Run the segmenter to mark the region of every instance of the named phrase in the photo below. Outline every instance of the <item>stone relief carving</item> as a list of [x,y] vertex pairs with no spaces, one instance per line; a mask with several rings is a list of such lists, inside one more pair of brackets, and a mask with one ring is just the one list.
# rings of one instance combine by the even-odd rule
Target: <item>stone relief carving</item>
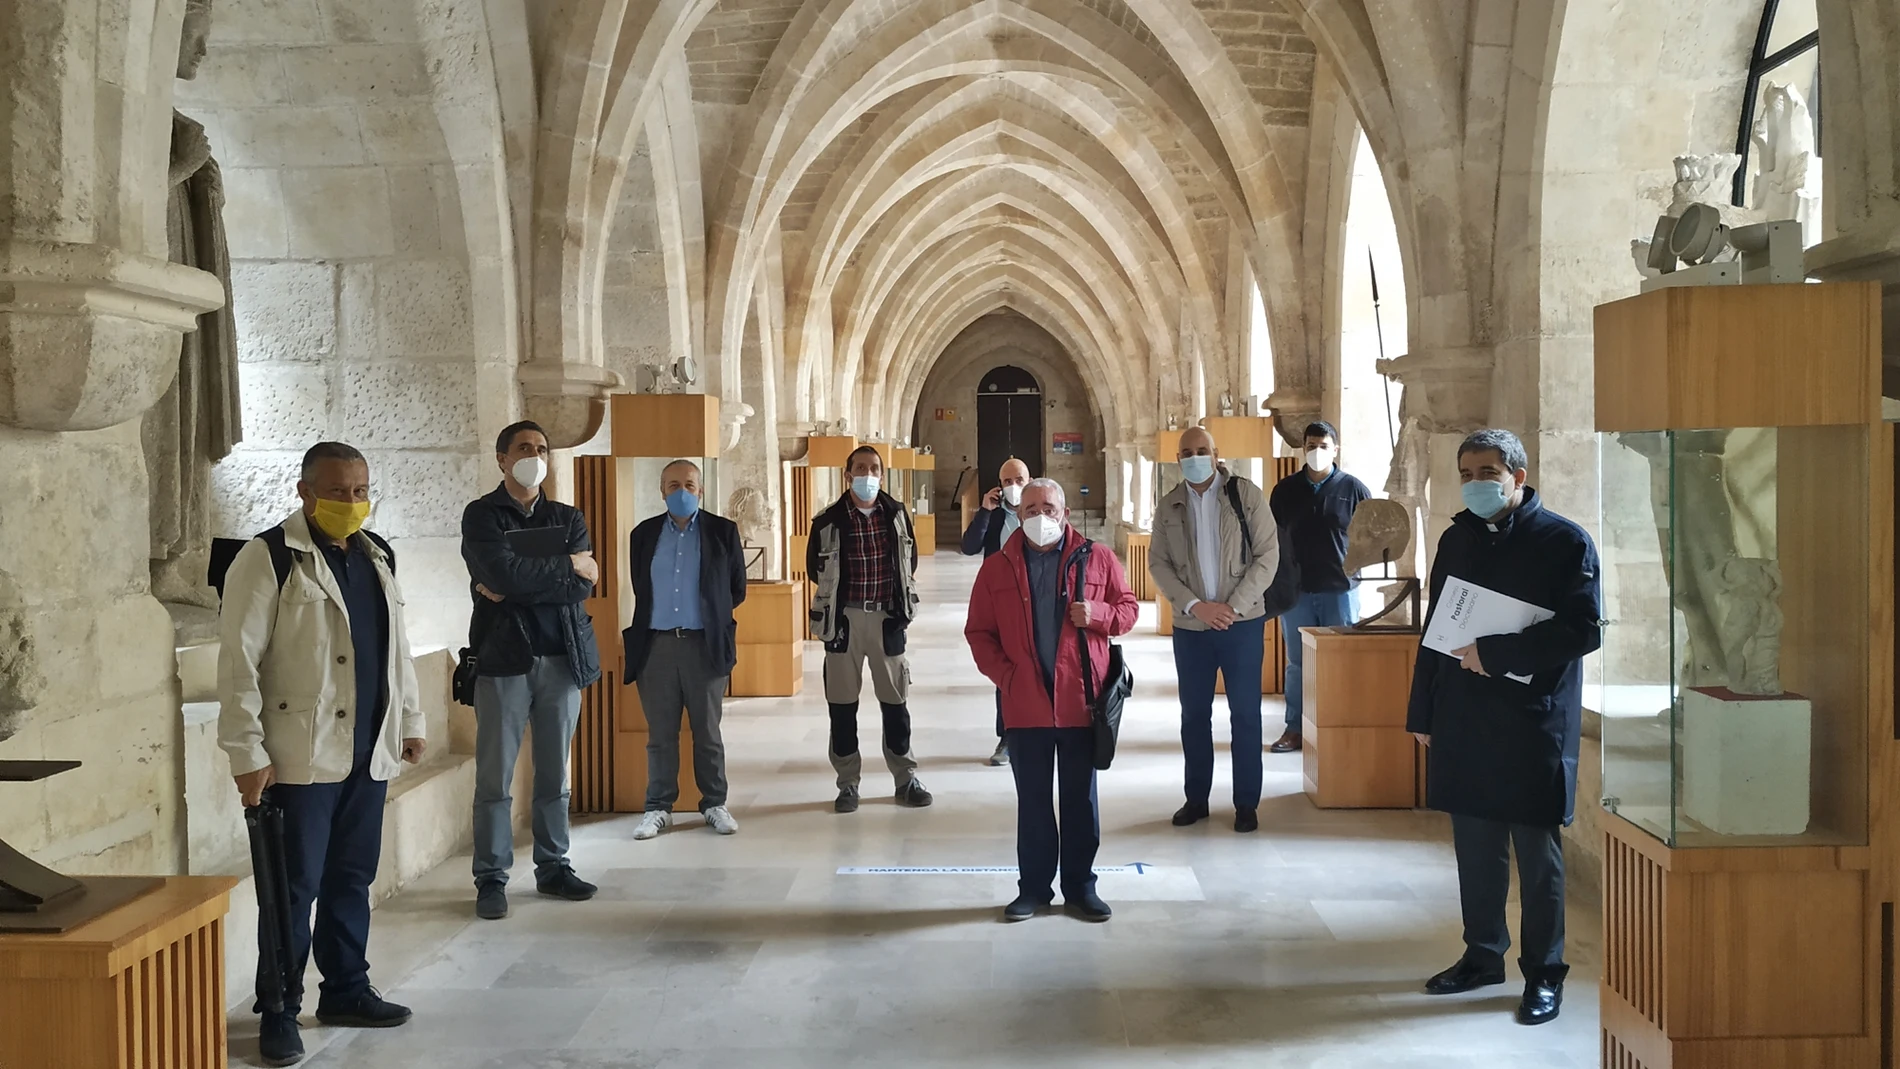
[[[235,322],[231,309],[230,257],[223,223],[224,185],[203,125],[175,111],[171,147],[167,217],[170,260],[217,276],[224,290],[224,308],[200,315],[197,330],[182,337],[175,381],[142,421],[142,439],[149,480],[150,550],[153,594],[164,602],[213,608],[217,599],[205,582],[210,540],[210,471],[242,438]],[[193,79],[205,54],[211,14],[211,0],[188,0],[176,75],[181,79]]]
[[1731,690],[1739,694],[1780,696],[1783,692],[1780,683],[1778,657],[1783,618],[1778,599],[1782,581],[1776,561],[1757,558],[1736,557],[1724,562],[1716,579],[1720,583],[1718,600],[1722,607],[1722,650]]
[[1763,105],[1753,131],[1752,140],[1759,168],[1755,180],[1754,194],[1755,208],[1769,220],[1793,219],[1801,224],[1804,246],[1813,246],[1821,240],[1822,166],[1815,155],[1812,114],[1800,91],[1789,85],[1769,82],[1763,91]]

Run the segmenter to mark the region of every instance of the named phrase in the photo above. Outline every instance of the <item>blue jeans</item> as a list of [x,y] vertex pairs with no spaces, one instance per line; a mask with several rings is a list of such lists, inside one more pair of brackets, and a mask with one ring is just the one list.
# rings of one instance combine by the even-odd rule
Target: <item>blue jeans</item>
[[1215,759],[1211,723],[1217,671],[1224,678],[1230,716],[1234,806],[1243,811],[1258,807],[1262,784],[1262,734],[1261,715],[1265,617],[1234,623],[1227,631],[1176,629],[1172,639],[1181,705],[1181,735],[1186,767],[1185,793],[1188,804],[1206,806],[1211,793]]
[[[1018,832],[1019,892],[1043,903],[1051,902],[1059,866],[1065,902],[1092,891],[1096,882],[1093,866],[1100,839],[1094,758],[1094,728],[1034,728],[1010,730],[1005,734],[1018,796]],[[1060,788],[1060,825],[1057,819],[1055,785]]]
[[1280,619],[1287,660],[1287,669],[1284,689],[1286,730],[1297,736],[1302,733],[1303,698],[1302,671],[1303,649],[1299,629],[1303,627],[1345,626],[1357,620],[1357,590],[1322,593],[1302,593],[1299,599]]
[[[367,951],[370,920],[369,888],[376,876],[380,857],[387,783],[370,778],[368,757],[358,759],[350,775],[342,782],[301,785],[278,784],[270,788],[270,798],[284,813],[284,842],[291,939],[285,1009],[293,1015],[301,1009],[302,981],[307,960],[314,954],[321,975],[321,1004],[347,1000],[369,989]],[[263,929],[265,918],[260,915],[260,942],[271,938]]]
[[532,817],[536,880],[547,880],[568,866],[569,830],[569,747],[578,722],[580,697],[567,656],[537,656],[527,675],[478,678],[476,688],[476,777],[473,813],[473,877],[477,886],[491,882],[506,884],[513,862],[512,781],[524,730],[531,725],[534,766]]

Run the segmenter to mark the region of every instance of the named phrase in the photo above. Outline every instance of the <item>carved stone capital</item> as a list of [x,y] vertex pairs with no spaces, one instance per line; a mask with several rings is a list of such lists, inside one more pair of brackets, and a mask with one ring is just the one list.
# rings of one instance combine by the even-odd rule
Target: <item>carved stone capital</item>
[[753,415],[755,410],[751,405],[741,402],[721,402],[719,420],[722,429],[721,442],[722,451],[730,451],[737,447],[745,422]]
[[0,245],[0,423],[40,431],[82,431],[109,428],[138,418],[162,396],[178,372],[180,337],[197,328],[198,315],[223,306],[223,285],[213,274],[99,245],[17,241]]
[[552,448],[573,448],[588,442],[598,433],[606,415],[608,396],[622,388],[623,381],[619,373],[598,365],[532,361],[519,366],[517,377],[523,392],[524,415],[544,427]]

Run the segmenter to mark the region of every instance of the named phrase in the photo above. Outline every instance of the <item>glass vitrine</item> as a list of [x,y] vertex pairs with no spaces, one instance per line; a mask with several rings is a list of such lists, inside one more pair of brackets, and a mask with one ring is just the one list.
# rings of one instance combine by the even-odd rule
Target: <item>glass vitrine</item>
[[1600,537],[1606,624],[1593,704],[1602,717],[1604,807],[1673,847],[1860,844],[1867,841],[1870,662],[1871,509],[1864,491],[1870,477],[1872,431],[1863,425],[1603,433],[1598,452],[1602,507]]

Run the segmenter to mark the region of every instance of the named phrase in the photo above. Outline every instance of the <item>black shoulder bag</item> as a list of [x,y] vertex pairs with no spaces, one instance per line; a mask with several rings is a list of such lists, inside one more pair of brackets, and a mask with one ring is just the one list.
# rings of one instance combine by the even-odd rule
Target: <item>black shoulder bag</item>
[[[1090,711],[1094,736],[1094,767],[1100,771],[1109,768],[1115,755],[1124,704],[1132,692],[1134,680],[1118,643],[1109,642],[1109,657],[1101,693],[1096,693],[1087,636],[1082,629],[1078,629],[1077,642],[1081,661],[1085,701]],[[1076,551],[1072,601],[1085,601],[1085,581],[1087,565],[1094,542],[1086,539]]]

